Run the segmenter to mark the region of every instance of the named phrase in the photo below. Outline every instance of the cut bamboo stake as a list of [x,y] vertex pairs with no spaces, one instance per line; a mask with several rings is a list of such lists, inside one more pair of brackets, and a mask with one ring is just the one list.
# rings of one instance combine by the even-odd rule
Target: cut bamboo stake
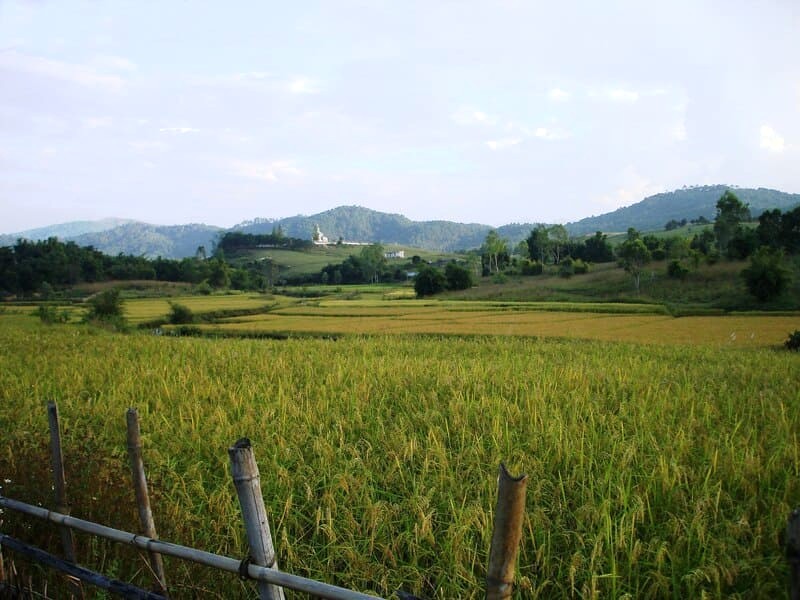
[[[250,439],[241,438],[229,450],[232,475],[241,507],[250,551],[250,560],[254,564],[278,570],[278,566],[260,485],[260,478]],[[258,586],[260,600],[284,600],[284,593],[281,587],[259,581]]]
[[[142,534],[152,539],[158,539],[150,503],[142,456],[142,448],[138,412],[135,408],[129,408],[126,414],[127,426],[127,447],[141,528]],[[156,592],[163,595],[167,594],[166,581],[162,557],[157,552],[149,551],[150,564],[155,580]]]
[[521,475],[516,478],[510,475],[505,466],[501,463],[498,481],[498,495],[495,513],[486,587],[486,600],[497,600],[510,598],[512,594],[515,570],[524,517],[525,499],[527,483],[527,475]]
[[792,512],[788,520],[785,537],[786,549],[786,557],[789,564],[790,578],[790,600],[800,600],[800,508],[795,508]]
[[[70,515],[70,507],[67,500],[66,483],[63,461],[58,409],[56,402],[49,402],[47,407],[51,446],[51,466],[53,471],[55,503],[55,511],[66,515]],[[76,563],[76,556],[74,538],[71,529],[61,526],[60,532],[65,560],[71,563]],[[70,586],[73,594],[82,599],[84,597],[82,588],[79,583],[73,582]]]

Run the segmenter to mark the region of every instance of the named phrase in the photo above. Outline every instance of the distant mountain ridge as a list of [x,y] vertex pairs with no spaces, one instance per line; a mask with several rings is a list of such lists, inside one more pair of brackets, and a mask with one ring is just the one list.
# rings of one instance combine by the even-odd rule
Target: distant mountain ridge
[[610,232],[623,232],[632,226],[641,231],[662,229],[669,220],[694,219],[701,216],[713,221],[716,214],[716,203],[724,192],[729,189],[733,191],[743,203],[748,204],[754,218],[766,210],[775,209],[786,211],[800,204],[800,194],[791,194],[765,188],[738,188],[734,186],[716,185],[686,187],[682,189],[650,196],[635,204],[598,216],[590,217],[565,225],[571,235],[589,234],[597,231]]
[[[19,237],[33,240],[54,237],[84,246],[90,245],[108,254],[130,254],[150,257],[181,258],[194,255],[200,245],[210,252],[218,236],[225,231],[240,231],[248,233],[268,233],[279,226],[287,236],[310,239],[316,224],[333,243],[340,237],[347,241],[378,242],[442,251],[452,251],[479,247],[492,227],[488,225],[445,221],[413,221],[402,215],[381,212],[357,206],[342,206],[309,216],[299,215],[282,219],[258,218],[244,222],[229,229],[201,224],[160,226],[122,219],[72,222],[8,235],[0,235],[0,246],[13,245]],[[740,188],[722,185],[690,187],[649,197],[635,204],[601,215],[587,218],[565,225],[571,235],[578,236],[598,231],[617,232],[633,227],[641,231],[662,229],[668,221],[704,217],[714,219],[716,202],[726,189],[732,189],[742,201],[749,204],[754,217],[765,210],[777,208],[786,211],[800,205],[800,194],[791,194],[764,188]],[[513,246],[528,236],[535,223],[516,223],[494,228]]]
[[[248,233],[268,233],[279,226],[285,235],[309,240],[316,224],[332,243],[341,237],[346,241],[395,244],[423,248],[431,250],[451,251],[481,246],[491,226],[474,223],[467,224],[448,221],[413,221],[402,215],[380,212],[357,206],[342,206],[311,216],[300,215],[276,220],[260,219],[234,226],[232,230]],[[512,224],[497,228],[500,235],[516,242],[527,236],[534,225],[530,224]]]

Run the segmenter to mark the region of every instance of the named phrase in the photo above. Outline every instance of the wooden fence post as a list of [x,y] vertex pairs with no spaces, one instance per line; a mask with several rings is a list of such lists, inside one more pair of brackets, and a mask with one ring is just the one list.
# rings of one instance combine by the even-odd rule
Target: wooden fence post
[[498,480],[498,492],[486,585],[486,600],[497,600],[510,598],[513,591],[514,576],[524,516],[527,475],[521,475],[515,478],[510,475],[505,466],[501,463]]
[[[229,450],[232,476],[241,508],[250,550],[249,560],[254,564],[278,570],[278,566],[260,485],[260,477],[250,440],[242,437]],[[261,600],[284,600],[283,588],[263,581],[258,581],[259,596]]]
[[[138,412],[135,408],[129,408],[126,414],[127,428],[127,447],[136,499],[142,534],[152,539],[158,539],[150,503],[142,456],[142,448]],[[167,592],[166,581],[162,557],[158,552],[150,551],[149,556],[156,587],[155,592],[166,596]]]
[[789,564],[790,580],[790,600],[800,600],[800,507],[794,509],[789,517],[785,536],[786,554],[786,558]]
[[[51,466],[53,471],[55,506],[55,511],[69,516],[70,508],[67,499],[66,486],[60,430],[58,409],[56,402],[49,402],[47,407],[51,446]],[[64,527],[60,527],[60,532],[65,560],[71,563],[76,563],[76,556],[74,539],[71,529]],[[82,588],[79,582],[71,581],[72,593],[82,599],[84,596]]]

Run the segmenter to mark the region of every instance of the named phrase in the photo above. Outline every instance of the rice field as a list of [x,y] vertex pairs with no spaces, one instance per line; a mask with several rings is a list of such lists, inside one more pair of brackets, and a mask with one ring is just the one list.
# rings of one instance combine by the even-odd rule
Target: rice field
[[[800,356],[773,348],[798,326],[794,317],[671,318],[665,315],[503,310],[452,310],[423,302],[415,312],[395,301],[352,307],[358,314],[344,316],[342,305],[296,306],[219,326],[257,327],[261,317],[316,324],[337,322],[352,331],[372,322],[376,330],[337,339],[268,340],[185,338],[138,333],[123,335],[77,325],[46,327],[30,316],[0,313],[0,493],[32,503],[50,504],[45,402],[59,401],[73,514],[127,530],[137,526],[126,461],[124,411],[131,405],[139,408],[157,526],[161,538],[240,558],[247,551],[227,462],[227,447],[244,435],[253,440],[281,569],[387,597],[399,588],[426,598],[482,598],[498,463],[530,476],[516,598],[785,598],[787,570],[778,538],[791,508],[800,503]],[[167,571],[173,597],[251,598],[253,589],[236,578],[167,559]],[[139,555],[78,536],[79,554],[86,565],[147,586],[145,563]],[[58,551],[58,535],[9,513],[0,515],[2,530]],[[648,339],[624,340],[644,328]]]

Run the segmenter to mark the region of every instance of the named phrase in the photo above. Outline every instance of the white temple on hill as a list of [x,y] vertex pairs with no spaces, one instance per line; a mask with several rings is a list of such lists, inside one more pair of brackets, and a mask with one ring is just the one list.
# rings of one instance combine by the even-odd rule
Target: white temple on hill
[[317,245],[325,245],[329,244],[329,240],[321,231],[318,224],[315,224],[314,231],[312,237],[312,242]]

